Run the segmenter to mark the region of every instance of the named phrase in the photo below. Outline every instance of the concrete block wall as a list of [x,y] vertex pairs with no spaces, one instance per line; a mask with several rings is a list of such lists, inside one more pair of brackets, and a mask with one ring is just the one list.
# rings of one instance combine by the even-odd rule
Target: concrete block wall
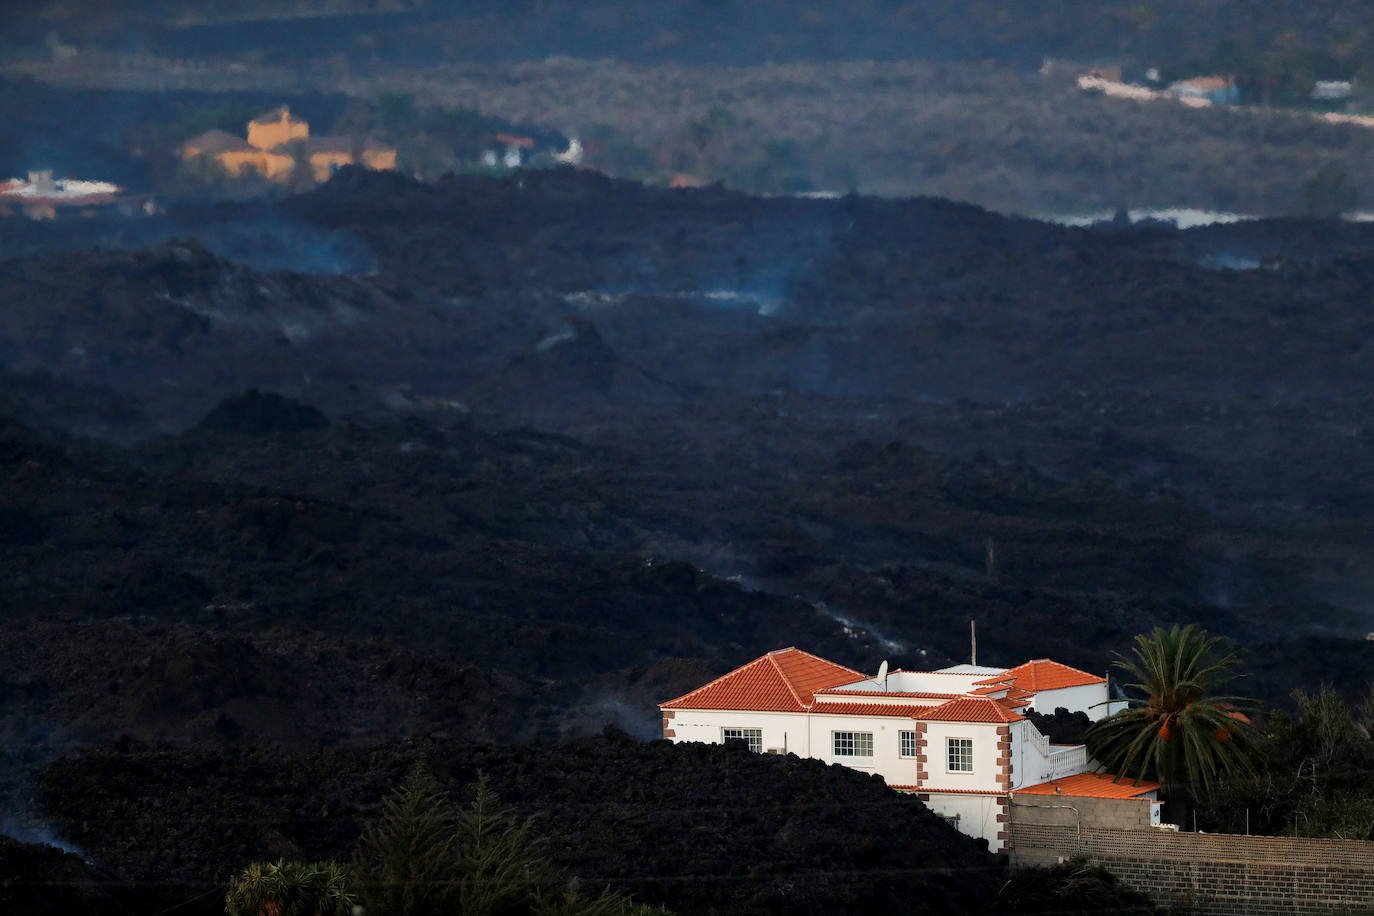
[[1147,798],[1115,799],[1066,795],[1036,795],[1014,794],[1012,798],[1013,822],[1054,826],[1077,826],[1124,830],[1149,828],[1151,821],[1151,803]]
[[[1146,826],[1125,828],[1099,826],[1115,818],[1109,811],[1093,811],[1090,824],[1077,825],[1070,811],[1022,806],[1012,803],[1011,858],[1013,866],[1050,865],[1077,856],[1106,867],[1131,886],[1150,894],[1158,903],[1185,905],[1198,913],[1231,916],[1242,914],[1326,914],[1374,909],[1374,842],[1170,832]],[[1111,800],[1074,800],[1115,804]]]

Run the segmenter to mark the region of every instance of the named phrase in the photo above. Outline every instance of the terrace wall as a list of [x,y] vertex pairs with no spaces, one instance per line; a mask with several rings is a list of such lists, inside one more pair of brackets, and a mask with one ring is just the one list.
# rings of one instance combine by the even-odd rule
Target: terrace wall
[[1374,842],[1176,832],[1149,827],[1149,802],[1142,800],[1113,800],[1064,796],[1046,797],[1045,804],[1028,803],[1019,795],[1011,806],[1010,850],[1013,867],[1051,865],[1078,856],[1110,870],[1130,886],[1150,894],[1158,903],[1184,905],[1202,914],[1314,914],[1374,910]]

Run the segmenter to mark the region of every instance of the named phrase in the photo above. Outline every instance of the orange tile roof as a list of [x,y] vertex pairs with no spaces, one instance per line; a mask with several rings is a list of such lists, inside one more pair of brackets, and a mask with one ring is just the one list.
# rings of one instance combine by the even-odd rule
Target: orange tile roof
[[660,704],[664,709],[712,709],[799,712],[808,710],[813,704],[815,691],[862,679],[865,675],[792,647],[771,652],[701,687],[673,700]]
[[886,716],[910,718],[920,718],[936,707],[926,706],[868,703],[841,703],[819,702],[810,711],[817,714],[831,713],[835,714],[877,716]]
[[1024,716],[1008,709],[999,701],[985,697],[964,696],[931,709],[921,717],[926,720],[995,723],[1009,723],[1023,720]]
[[1231,77],[1215,76],[1205,76],[1180,81],[1172,85],[1183,86],[1201,90],[1210,89],[1228,88],[1235,84]]
[[255,149],[243,139],[220,129],[213,129],[197,135],[182,144],[183,149],[194,149],[204,153],[216,154],[226,152],[241,152]]
[[[1013,678],[1015,687],[1034,692],[1103,683],[1105,678],[1047,659],[1037,659],[1008,670],[1007,674]],[[975,682],[976,685],[986,685],[999,682],[1006,676],[1000,676]]]
[[1052,795],[1060,794],[1074,796],[1121,799],[1129,799],[1161,788],[1158,782],[1141,781],[1138,785],[1128,778],[1102,773],[1083,773],[1014,790],[1018,794]]
[[[925,720],[1004,724],[1024,719],[1016,710],[1030,705],[1024,700],[1039,691],[1103,683],[1103,678],[1048,659],[1033,660],[996,676],[973,682],[983,688],[964,695],[923,692],[836,691],[836,687],[864,679],[865,675],[791,647],[774,651],[676,699],[660,704],[661,709],[711,709],[791,712],[819,711],[848,714],[911,717]],[[856,698],[885,696],[945,702],[896,705],[846,702],[851,696]]]

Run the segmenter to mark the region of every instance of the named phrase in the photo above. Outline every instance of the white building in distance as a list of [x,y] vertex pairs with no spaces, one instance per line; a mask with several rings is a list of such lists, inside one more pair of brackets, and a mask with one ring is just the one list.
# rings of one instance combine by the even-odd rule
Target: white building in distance
[[1061,782],[1072,777],[1073,794],[1112,798],[1155,796],[1157,783],[1117,781],[1110,775],[1093,774],[1084,745],[1052,745],[1022,712],[1029,709],[1050,713],[1061,707],[1099,720],[1123,705],[1110,703],[1107,679],[1044,658],[1010,668],[959,665],[935,671],[887,671],[885,662],[876,676],[865,675],[792,647],[769,653],[681,697],[659,705],[666,740],[714,743],[737,740],[759,753],[792,753],[880,775],[894,789],[917,794],[933,811],[953,821],[961,832],[987,840],[993,852],[1005,849],[1011,793],[1054,794],[1064,791]]

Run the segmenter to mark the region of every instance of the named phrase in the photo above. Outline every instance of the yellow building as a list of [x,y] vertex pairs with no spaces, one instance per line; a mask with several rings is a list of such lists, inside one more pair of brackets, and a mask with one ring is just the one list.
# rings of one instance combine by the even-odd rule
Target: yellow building
[[333,172],[342,166],[354,164],[377,170],[390,170],[396,168],[396,153],[394,149],[369,140],[354,140],[346,137],[328,136],[307,139],[301,142],[301,148],[310,165],[315,179],[322,182],[328,179]]
[[183,159],[190,159],[201,154],[213,158],[232,176],[241,177],[250,169],[269,179],[284,180],[290,173],[295,161],[288,152],[281,150],[266,150],[252,146],[240,138],[221,130],[212,130],[189,140],[182,147]]
[[273,150],[295,140],[302,140],[308,138],[310,134],[308,122],[294,117],[287,106],[281,106],[271,111],[266,112],[249,121],[247,127],[247,142],[250,146],[264,150]]
[[271,180],[284,182],[292,176],[298,165],[307,166],[315,181],[326,181],[335,170],[346,165],[357,165],[372,169],[387,170],[396,168],[396,150],[368,139],[334,136],[310,137],[308,121],[293,116],[285,105],[249,120],[246,140],[220,130],[212,130],[185,141],[181,150],[183,159],[189,160],[196,156],[210,156],[232,176],[241,177],[250,169]]

